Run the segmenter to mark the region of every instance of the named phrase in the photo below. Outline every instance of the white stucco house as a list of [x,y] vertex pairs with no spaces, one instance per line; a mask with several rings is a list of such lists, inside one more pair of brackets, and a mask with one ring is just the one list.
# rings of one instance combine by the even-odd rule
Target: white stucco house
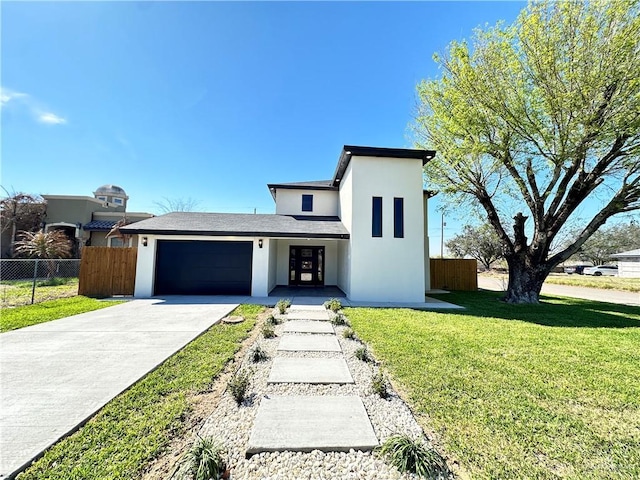
[[139,236],[135,291],[135,297],[174,294],[237,294],[265,297],[277,286],[313,287],[334,286],[342,290],[348,299],[356,301],[425,302],[425,291],[429,289],[429,244],[427,224],[427,193],[423,188],[423,166],[436,155],[434,151],[355,146],[343,146],[332,180],[267,185],[275,202],[275,214],[238,214],[177,212],[141,221],[120,230]]
[[612,257],[618,260],[618,276],[628,278],[640,278],[640,249],[637,249],[629,251],[623,252],[617,254],[613,254]]

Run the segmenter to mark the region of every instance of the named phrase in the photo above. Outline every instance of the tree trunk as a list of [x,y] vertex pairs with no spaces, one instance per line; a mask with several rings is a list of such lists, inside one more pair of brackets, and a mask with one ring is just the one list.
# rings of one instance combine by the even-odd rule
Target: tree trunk
[[503,300],[508,303],[515,304],[535,304],[539,303],[539,297],[542,286],[550,271],[548,265],[542,265],[532,266],[526,255],[516,255],[506,257],[509,268],[509,278],[508,287]]

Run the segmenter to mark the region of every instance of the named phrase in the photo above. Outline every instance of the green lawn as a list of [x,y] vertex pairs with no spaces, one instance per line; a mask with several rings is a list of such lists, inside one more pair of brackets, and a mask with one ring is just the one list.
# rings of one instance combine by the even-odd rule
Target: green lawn
[[[58,298],[72,297],[78,295],[78,286],[79,282],[78,278],[54,278],[36,281],[36,285],[34,297],[34,303],[37,303]],[[33,285],[32,281],[2,281],[0,284],[0,306],[4,308],[9,307],[31,304]]]
[[133,386],[110,402],[91,420],[77,432],[54,446],[43,457],[17,478],[21,480],[33,479],[88,480],[92,479],[127,480],[140,477],[146,466],[166,448],[172,438],[183,433],[183,420],[190,410],[194,395],[208,390],[214,380],[234,354],[255,324],[256,318],[262,307],[242,305],[234,314],[246,316],[247,321],[236,325],[219,324],[214,326]]
[[372,346],[372,350],[404,392],[413,410],[440,435],[446,452],[459,460],[473,478],[515,478],[640,479],[640,309],[582,300],[545,297],[541,305],[506,305],[497,300],[501,294],[497,292],[465,292],[439,296],[444,300],[466,306],[468,310],[451,313],[442,313],[378,309],[347,309],[347,314],[358,335]]
[[82,296],[75,296],[73,297],[47,301],[36,304],[2,309],[0,313],[0,332],[3,332],[50,321],[68,316],[100,309],[122,303],[121,301],[102,301]]

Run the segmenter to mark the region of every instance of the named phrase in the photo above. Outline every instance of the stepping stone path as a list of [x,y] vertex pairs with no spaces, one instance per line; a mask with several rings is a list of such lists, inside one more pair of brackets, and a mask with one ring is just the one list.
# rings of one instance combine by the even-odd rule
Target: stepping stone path
[[[248,455],[264,452],[290,451],[309,452],[316,450],[327,452],[335,452],[355,450],[371,450],[379,444],[361,398],[355,395],[333,396],[274,396],[262,397],[249,439],[247,450]],[[343,353],[331,323],[329,312],[323,308],[306,309],[295,305],[290,307],[277,352],[332,352]],[[312,358],[300,356],[275,356],[268,380],[269,384],[282,383],[314,384],[329,383],[353,384],[353,379],[344,358]]]

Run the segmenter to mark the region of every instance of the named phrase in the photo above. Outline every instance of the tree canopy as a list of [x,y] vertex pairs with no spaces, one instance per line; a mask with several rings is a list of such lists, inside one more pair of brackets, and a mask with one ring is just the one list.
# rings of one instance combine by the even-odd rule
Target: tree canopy
[[[430,184],[446,194],[450,202],[469,202],[493,228],[501,241],[509,269],[509,284],[505,300],[511,302],[537,302],[541,286],[551,269],[577,252],[590,236],[612,216],[640,209],[640,0],[594,1],[588,2],[532,2],[523,10],[514,24],[476,30],[471,43],[453,41],[445,54],[434,56],[442,71],[442,78],[421,82],[417,88],[420,104],[415,124],[419,147],[437,149],[437,157],[427,164],[426,171]],[[572,222],[579,222],[581,228],[574,241],[552,253],[551,246],[561,230]],[[597,211],[584,220],[586,199],[598,204]]]
[[477,227],[469,225],[464,226],[462,233],[456,235],[446,242],[447,248],[454,257],[461,258],[468,256],[475,259],[482,264],[485,269],[491,269],[491,264],[502,257],[502,248],[500,240],[492,227],[488,224],[484,224]]
[[640,248],[640,224],[636,222],[632,221],[627,224],[619,224],[603,227],[593,234],[582,246],[575,256],[581,260],[591,262],[595,265],[599,265],[604,264],[612,260],[612,255],[618,253],[635,249]]

